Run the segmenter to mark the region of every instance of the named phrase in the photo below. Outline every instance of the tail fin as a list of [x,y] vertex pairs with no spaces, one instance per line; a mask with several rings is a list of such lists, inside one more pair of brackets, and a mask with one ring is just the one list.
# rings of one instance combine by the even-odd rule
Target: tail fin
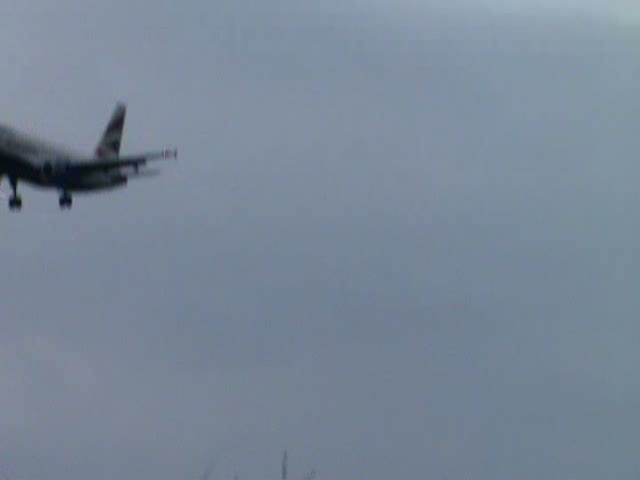
[[119,156],[126,114],[126,105],[122,103],[118,103],[115,108],[110,120],[98,145],[95,152],[96,157],[100,159],[107,157],[115,157]]

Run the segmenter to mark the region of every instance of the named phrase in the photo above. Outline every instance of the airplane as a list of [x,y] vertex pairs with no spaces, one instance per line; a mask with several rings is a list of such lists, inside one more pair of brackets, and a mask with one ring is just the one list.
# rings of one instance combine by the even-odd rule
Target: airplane
[[156,172],[140,169],[152,161],[173,158],[177,158],[177,148],[167,148],[157,152],[120,156],[120,151],[126,115],[126,105],[118,102],[108,124],[92,156],[78,154],[35,137],[21,133],[7,126],[0,125],[0,181],[4,175],[8,178],[13,192],[9,199],[9,207],[11,211],[22,210],[22,199],[17,190],[18,181],[24,181],[37,187],[54,188],[60,191],[59,203],[60,209],[69,209],[72,205],[72,192],[90,192],[111,189],[126,185],[129,178],[151,174]]

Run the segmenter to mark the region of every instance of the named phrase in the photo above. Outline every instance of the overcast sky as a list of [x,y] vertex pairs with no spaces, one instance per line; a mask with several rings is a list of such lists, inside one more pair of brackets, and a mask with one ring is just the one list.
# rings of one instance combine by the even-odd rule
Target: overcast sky
[[316,467],[319,479],[636,479],[640,473],[639,283],[638,228],[640,35],[637,3],[598,0],[565,2],[333,0],[312,3],[289,0],[145,1],[31,0],[0,5],[0,121],[87,152],[92,150],[117,100],[129,102],[124,152],[178,145],[181,159],[163,166],[163,175],[106,195],[76,196],[72,212],[59,212],[56,194],[21,186],[25,204],[21,215],[2,210],[3,277],[0,281],[0,470],[12,480],[197,480],[207,465],[215,465],[211,479],[278,479],[282,450],[288,448],[292,480]]

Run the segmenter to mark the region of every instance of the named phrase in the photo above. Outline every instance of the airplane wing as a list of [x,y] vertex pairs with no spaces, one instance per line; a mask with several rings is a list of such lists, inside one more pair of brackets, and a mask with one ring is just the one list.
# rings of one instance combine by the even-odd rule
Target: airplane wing
[[99,160],[91,159],[75,161],[66,166],[66,172],[75,173],[83,174],[95,172],[107,172],[127,167],[131,167],[136,170],[150,161],[161,160],[172,158],[177,158],[177,149],[166,149],[159,152],[154,152],[145,154],[129,156],[123,156],[112,158],[103,158]]

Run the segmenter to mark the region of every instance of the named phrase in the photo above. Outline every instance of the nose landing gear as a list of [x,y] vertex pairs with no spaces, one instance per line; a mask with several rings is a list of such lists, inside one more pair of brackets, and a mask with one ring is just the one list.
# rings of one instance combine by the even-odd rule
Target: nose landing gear
[[9,206],[10,210],[15,211],[19,211],[22,207],[22,198],[19,196],[12,195],[9,199]]

